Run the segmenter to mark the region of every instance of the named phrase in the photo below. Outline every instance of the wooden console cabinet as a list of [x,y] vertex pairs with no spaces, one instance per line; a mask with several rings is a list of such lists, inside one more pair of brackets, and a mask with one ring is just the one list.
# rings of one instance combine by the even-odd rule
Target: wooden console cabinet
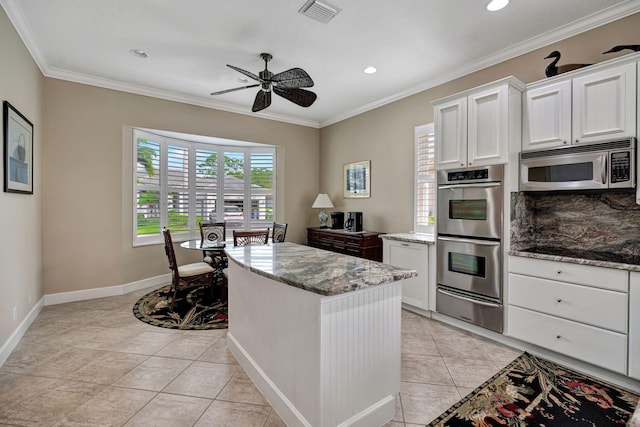
[[375,261],[382,262],[382,240],[379,236],[385,233],[375,232],[352,232],[327,228],[307,228],[308,245],[314,247],[335,252],[359,257]]

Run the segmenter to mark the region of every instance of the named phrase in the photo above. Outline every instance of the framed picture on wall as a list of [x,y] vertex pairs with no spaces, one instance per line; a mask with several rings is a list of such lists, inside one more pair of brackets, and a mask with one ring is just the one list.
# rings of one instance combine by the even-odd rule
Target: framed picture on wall
[[4,142],[4,191],[8,192],[28,194],[33,194],[33,124],[7,101],[4,101],[3,106]]
[[343,196],[346,198],[366,198],[370,197],[370,161],[361,161],[359,162],[349,163],[344,165],[344,191]]

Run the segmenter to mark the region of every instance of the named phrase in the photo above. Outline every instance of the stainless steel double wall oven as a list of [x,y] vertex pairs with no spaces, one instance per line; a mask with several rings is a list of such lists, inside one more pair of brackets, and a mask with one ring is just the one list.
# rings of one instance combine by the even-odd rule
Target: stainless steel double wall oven
[[487,167],[445,171],[438,171],[437,279],[436,310],[440,313],[499,332],[503,330],[502,269],[503,195],[503,184],[504,168],[501,164]]

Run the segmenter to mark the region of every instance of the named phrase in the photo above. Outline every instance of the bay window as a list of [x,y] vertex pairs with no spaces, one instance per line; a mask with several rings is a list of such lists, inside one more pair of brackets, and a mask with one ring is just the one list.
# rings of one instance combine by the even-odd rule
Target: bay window
[[134,182],[133,245],[162,243],[161,229],[166,226],[170,229],[175,240],[182,240],[199,237],[199,222],[206,221],[218,222],[226,221],[227,236],[231,236],[234,229],[247,230],[271,227],[275,217],[275,190],[276,154],[275,147],[255,144],[234,146],[230,141],[216,139],[217,144],[190,141],[159,135],[142,129],[134,129]]

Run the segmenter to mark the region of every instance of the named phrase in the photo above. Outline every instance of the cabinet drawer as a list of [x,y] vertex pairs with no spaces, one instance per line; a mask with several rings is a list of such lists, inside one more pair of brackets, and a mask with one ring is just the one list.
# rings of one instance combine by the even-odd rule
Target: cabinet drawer
[[610,370],[626,375],[627,359],[627,336],[622,334],[531,311],[512,306],[508,306],[508,335],[515,338],[540,346]]
[[509,257],[509,272],[554,280],[586,285],[623,292],[628,292],[628,271],[613,269],[555,261],[535,259],[515,256]]
[[627,334],[628,322],[627,310],[628,304],[628,293],[619,292],[538,278],[509,273],[509,304],[560,317]]

